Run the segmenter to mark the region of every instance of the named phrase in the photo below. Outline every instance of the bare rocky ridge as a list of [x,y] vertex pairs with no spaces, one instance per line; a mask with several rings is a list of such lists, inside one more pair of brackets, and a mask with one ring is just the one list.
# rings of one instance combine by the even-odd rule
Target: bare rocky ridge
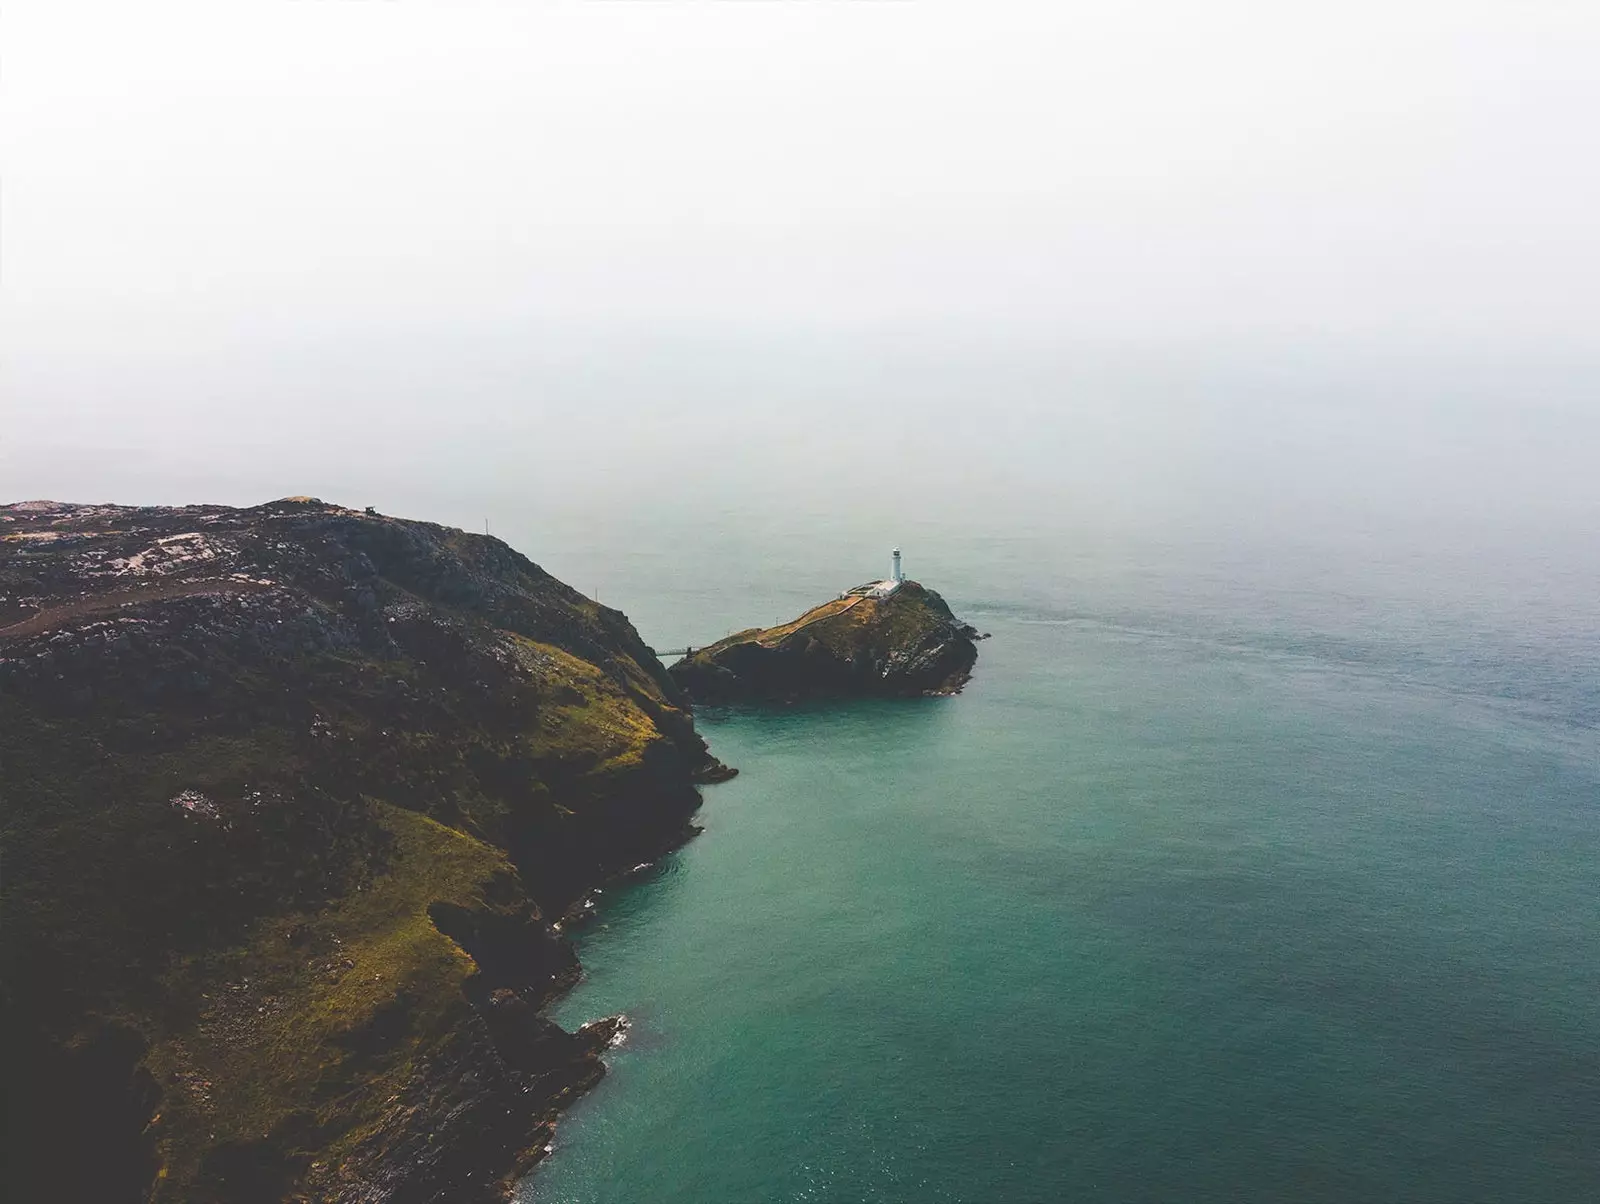
[[746,630],[688,654],[671,666],[670,673],[696,703],[792,700],[806,698],[865,696],[907,696],[957,693],[969,679],[976,660],[978,631],[956,619],[940,595],[916,582],[905,581],[888,590],[865,586],[808,611],[791,622],[771,628]]
[[544,1148],[557,1111],[595,1081],[615,1023],[566,1034],[539,1013],[579,972],[571,949],[551,922],[596,885],[687,839],[701,781],[726,775],[694,730],[686,696],[622,615],[581,596],[496,539],[298,498],[256,507],[141,508],[31,503],[0,507],[0,782],[5,826],[1,997],[7,1075],[6,1182],[13,1199],[459,1201],[498,1199]]

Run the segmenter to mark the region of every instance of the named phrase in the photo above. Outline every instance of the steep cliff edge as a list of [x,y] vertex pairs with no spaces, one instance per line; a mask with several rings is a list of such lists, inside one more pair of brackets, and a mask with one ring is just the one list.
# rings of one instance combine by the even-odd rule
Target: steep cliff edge
[[750,629],[693,652],[673,664],[669,672],[697,704],[835,696],[903,696],[957,693],[969,678],[977,657],[977,630],[957,620],[938,593],[907,580],[892,589],[863,587],[812,609],[791,622],[767,629]]
[[690,835],[699,782],[721,770],[693,729],[686,697],[621,614],[588,600],[494,538],[289,498],[257,508],[139,508],[31,503],[0,507],[0,797],[6,874],[0,886],[0,1022],[7,1073],[6,1186],[15,1199],[448,1201],[493,1200],[541,1152],[558,1109],[598,1078],[610,1025],[567,1034],[538,1014],[579,972],[570,948],[548,922],[606,876],[651,858]]

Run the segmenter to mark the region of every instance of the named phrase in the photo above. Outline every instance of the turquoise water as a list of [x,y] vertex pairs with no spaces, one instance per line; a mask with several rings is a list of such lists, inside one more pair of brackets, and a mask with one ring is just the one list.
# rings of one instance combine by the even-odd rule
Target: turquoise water
[[620,1011],[634,1022],[605,1082],[562,1123],[555,1153],[522,1188],[532,1204],[629,1202],[1167,1200],[1591,1200],[1600,1192],[1600,758],[1596,758],[1592,632],[1550,627],[1495,642],[1469,623],[1365,620],[1352,598],[1264,608],[1248,622],[1190,582],[1189,603],[1078,609],[984,600],[978,571],[957,607],[991,633],[969,691],[955,699],[703,714],[711,746],[744,774],[706,793],[703,836],[603,899],[599,923],[579,938],[587,979],[556,1011],[569,1024]]

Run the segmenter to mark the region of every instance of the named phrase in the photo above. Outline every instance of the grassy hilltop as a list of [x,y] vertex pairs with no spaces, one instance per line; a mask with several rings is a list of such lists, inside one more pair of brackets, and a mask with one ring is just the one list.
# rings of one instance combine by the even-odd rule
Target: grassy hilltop
[[965,684],[977,659],[976,630],[956,619],[941,597],[917,582],[905,581],[888,593],[854,591],[812,609],[790,622],[770,628],[744,630],[686,656],[671,666],[670,673],[697,702],[710,703],[848,696],[901,696],[956,693]]

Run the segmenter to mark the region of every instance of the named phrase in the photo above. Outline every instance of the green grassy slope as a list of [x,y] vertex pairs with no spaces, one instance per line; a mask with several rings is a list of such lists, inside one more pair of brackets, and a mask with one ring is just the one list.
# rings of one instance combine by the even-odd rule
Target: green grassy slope
[[246,510],[0,509],[1,1028],[7,1067],[6,1181],[17,1199],[486,1199],[542,1146],[553,1111],[599,1074],[597,1034],[566,1035],[537,1015],[538,1006],[573,979],[577,963],[547,921],[601,879],[684,838],[698,797],[691,782],[711,762],[674,684],[621,615],[589,602],[495,540],[299,501]]

